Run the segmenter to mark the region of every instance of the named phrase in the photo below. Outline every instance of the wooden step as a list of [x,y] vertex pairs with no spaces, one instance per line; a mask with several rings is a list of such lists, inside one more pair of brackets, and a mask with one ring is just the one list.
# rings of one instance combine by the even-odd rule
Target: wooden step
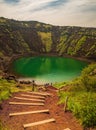
[[30,97],[38,99],[38,98],[41,99],[45,99],[45,97],[43,96],[38,96],[25,94],[21,94],[21,96]]
[[35,126],[47,123],[54,122],[55,122],[55,119],[53,118],[45,120],[44,120],[32,123],[26,124],[23,125],[24,128]]
[[27,92],[27,93],[39,95],[46,96],[51,96],[51,94],[50,93],[40,92]]
[[34,111],[20,112],[14,113],[10,113],[9,116],[15,116],[20,115],[31,114],[44,113],[49,113],[49,110],[47,108],[46,110],[42,110]]
[[26,100],[34,101],[41,102],[46,102],[44,100],[36,99],[32,99],[19,97],[14,97],[15,99]]
[[39,106],[43,106],[45,104],[43,103],[30,103],[18,102],[9,102],[10,105],[26,105]]
[[67,129],[63,129],[66,130],[72,130],[68,128],[65,128]]

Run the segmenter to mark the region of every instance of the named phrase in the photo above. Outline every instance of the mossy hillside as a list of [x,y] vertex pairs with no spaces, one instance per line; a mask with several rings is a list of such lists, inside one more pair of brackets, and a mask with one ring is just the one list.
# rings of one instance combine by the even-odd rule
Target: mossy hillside
[[[94,38],[95,38],[96,32],[91,30],[90,29],[90,33],[88,28],[85,29],[83,28],[78,28],[72,27],[74,28],[69,28],[69,30],[64,29],[64,31],[63,29],[60,36],[63,36],[63,40],[64,40],[66,35],[66,40],[63,42],[60,43],[62,44],[58,44],[57,49],[60,55],[64,55],[65,54],[73,56],[78,56],[78,55],[82,57],[91,57],[93,54],[93,58],[95,54],[96,56],[95,52],[96,54],[95,47],[96,49],[96,45],[95,41],[96,42]],[[67,33],[64,33],[65,32]]]
[[0,18],[0,22],[3,23],[7,22],[6,21],[6,19],[4,19]]
[[65,93],[63,90],[59,92],[60,102],[58,103],[65,103],[65,101],[66,97],[70,97],[68,99],[68,107],[67,109],[73,112],[74,115],[78,118],[80,122],[83,126],[85,128],[87,128],[96,127],[96,65],[95,63],[88,66],[88,67],[83,70],[81,76],[67,84],[65,82],[63,86],[67,86],[67,90]]
[[73,27],[65,26],[67,27],[53,26],[48,24],[42,23],[35,21],[16,21],[11,19],[0,18],[0,52],[1,52],[3,56],[9,56],[21,54],[27,54],[31,52],[44,53],[55,53],[58,55],[68,55],[80,57],[91,58],[95,59],[96,55],[96,28],[91,28],[77,27]]
[[52,43],[51,34],[51,32],[38,32],[38,36],[39,35],[41,39],[43,44],[44,44],[45,48],[45,52],[50,52]]
[[75,48],[75,54],[79,49],[80,51],[81,46],[86,42],[86,36],[84,36],[79,39],[81,40],[78,40],[78,41]]
[[60,41],[58,45],[57,46],[57,53],[58,51],[60,56],[66,49],[66,43],[68,36],[67,35],[62,33],[60,37]]
[[7,55],[11,56],[12,54],[17,53],[22,53],[29,52],[30,49],[29,48],[28,44],[26,44],[26,43],[22,37],[22,35],[20,34],[21,33],[17,31],[15,32],[12,31],[12,33],[10,30],[6,29],[4,30],[3,28],[3,34],[1,35],[3,35],[0,41],[0,46],[1,44],[0,48],[1,47],[0,49],[3,50],[2,54],[3,53],[2,55],[6,54],[4,53],[4,50],[7,54]]
[[[79,39],[73,38],[71,38],[75,40],[70,40],[73,42],[71,42],[69,47],[67,51],[68,54],[72,56],[72,55],[76,55],[78,52],[82,47],[82,46],[86,41],[86,36],[83,36]],[[73,35],[73,37],[74,37],[74,36]]]

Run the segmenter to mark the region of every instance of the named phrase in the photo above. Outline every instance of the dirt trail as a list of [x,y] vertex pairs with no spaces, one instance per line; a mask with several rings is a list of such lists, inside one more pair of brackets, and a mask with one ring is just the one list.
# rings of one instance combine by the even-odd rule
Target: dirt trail
[[[43,106],[34,106],[16,105],[9,105],[10,100],[11,101],[18,102],[34,102],[32,101],[28,101],[16,99],[15,100],[14,96],[18,96],[21,97],[21,94],[28,94],[29,96],[29,93],[25,92],[21,92],[13,94],[13,96],[9,99],[3,102],[2,107],[4,109],[0,110],[0,119],[2,120],[3,124],[8,126],[9,130],[24,130],[23,124],[31,123],[48,119],[53,118],[57,121],[56,122],[50,123],[48,123],[32,127],[26,128],[26,130],[64,130],[66,128],[70,128],[72,130],[83,130],[82,128],[75,118],[76,117],[73,117],[72,113],[68,112],[64,113],[63,108],[65,106],[61,105],[58,105],[58,101],[59,101],[57,94],[55,90],[51,88],[50,87],[47,91],[47,92],[52,94],[52,96],[46,96],[45,101],[45,105]],[[31,114],[25,115],[21,115],[10,117],[9,118],[9,113],[20,112],[30,111],[39,110],[43,110],[45,109],[49,109],[50,113],[51,114],[45,113]],[[32,95],[31,93],[30,95]]]

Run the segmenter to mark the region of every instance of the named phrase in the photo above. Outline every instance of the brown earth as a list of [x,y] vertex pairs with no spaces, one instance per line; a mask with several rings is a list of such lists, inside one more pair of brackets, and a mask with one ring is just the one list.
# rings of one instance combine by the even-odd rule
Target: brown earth
[[[65,114],[63,108],[65,107],[62,105],[58,105],[59,98],[55,89],[51,89],[53,88],[51,87],[46,91],[52,94],[52,96],[46,96],[45,103],[45,105],[43,106],[33,106],[15,105],[9,105],[9,101],[28,102],[34,102],[32,101],[27,101],[15,99],[12,97],[17,96],[21,96],[22,93],[25,94],[30,94],[26,92],[22,92],[21,92],[13,94],[13,96],[9,99],[3,102],[2,107],[4,109],[0,110],[0,118],[5,126],[8,126],[9,130],[24,130],[23,125],[24,124],[31,123],[48,119],[53,118],[57,121],[52,123],[47,123],[45,124],[32,127],[26,128],[26,130],[64,130],[66,128],[70,128],[72,130],[83,130],[82,125],[81,127],[79,123],[76,119],[72,114],[71,112],[66,112]],[[21,115],[17,116],[9,117],[9,113],[17,112],[28,111],[41,110],[44,109],[49,109],[50,113],[49,114],[47,113],[35,114]],[[31,93],[30,95],[32,95]]]

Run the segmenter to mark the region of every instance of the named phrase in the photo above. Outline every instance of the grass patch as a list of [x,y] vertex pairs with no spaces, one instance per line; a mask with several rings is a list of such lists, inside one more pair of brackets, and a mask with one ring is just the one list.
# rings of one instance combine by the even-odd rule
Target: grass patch
[[6,125],[5,127],[1,121],[0,122],[0,130],[8,130],[10,129],[6,127]]
[[11,95],[12,93],[17,92],[20,90],[16,87],[16,85],[15,81],[11,81],[9,82],[6,80],[0,78],[0,102],[2,102],[4,100],[8,99]]
[[10,81],[8,81],[4,79],[0,78],[0,102],[2,102],[2,101],[7,99],[12,96],[12,94],[16,92],[20,92],[21,90],[21,92],[26,91],[31,91],[32,90],[32,86],[30,86],[23,84],[21,85],[20,83],[19,87],[17,87],[18,85],[19,84],[12,80]]
[[[67,109],[71,111],[78,119],[84,128],[92,128],[96,127],[96,64],[92,64],[90,65],[82,71],[82,72],[81,76],[76,79],[68,84],[67,82],[68,87],[69,86],[67,90],[67,92],[62,91],[61,90],[58,94],[60,98],[59,104],[64,104],[67,96],[68,98],[69,96],[68,101],[67,105],[68,107]],[[64,88],[66,86],[65,82],[64,84]]]
[[52,85],[57,88],[58,88],[58,89],[63,87],[67,85],[67,83],[65,82],[59,82],[61,83],[56,83]]

